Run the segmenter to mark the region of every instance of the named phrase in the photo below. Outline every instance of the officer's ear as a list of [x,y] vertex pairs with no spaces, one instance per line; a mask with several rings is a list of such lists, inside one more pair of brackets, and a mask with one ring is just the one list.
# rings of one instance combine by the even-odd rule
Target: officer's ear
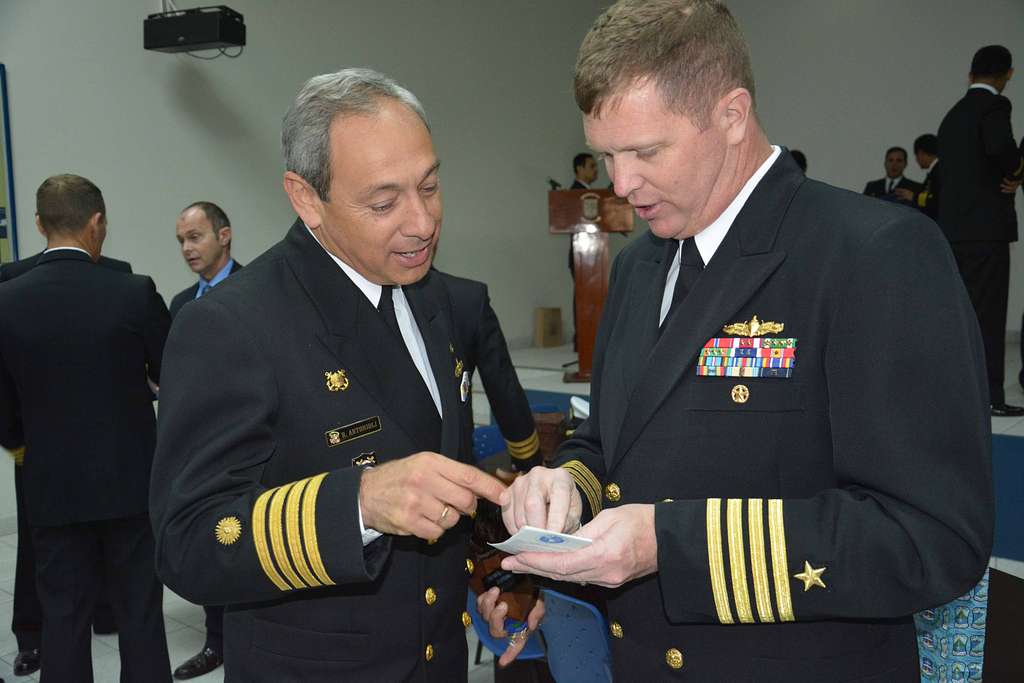
[[323,203],[316,191],[307,181],[297,174],[291,171],[285,171],[283,178],[284,189],[294,210],[307,226],[312,229],[319,228],[322,222]]
[[232,236],[232,231],[230,226],[225,226],[218,231],[217,238],[218,243],[223,247],[229,246]]

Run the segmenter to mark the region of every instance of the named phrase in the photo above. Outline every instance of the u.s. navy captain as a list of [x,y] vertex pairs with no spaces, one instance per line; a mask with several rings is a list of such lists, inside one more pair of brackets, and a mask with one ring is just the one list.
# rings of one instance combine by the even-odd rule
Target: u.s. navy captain
[[347,69],[308,80],[282,123],[286,192],[299,218],[280,243],[202,298],[181,309],[169,341],[162,389],[157,455],[151,487],[160,576],[177,592],[201,604],[226,604],[224,643],[226,681],[465,680],[466,674],[467,523],[459,523],[475,510],[477,495],[497,500],[503,485],[469,464],[468,405],[459,398],[461,377],[447,295],[427,274],[440,232],[442,213],[437,160],[422,108],[411,93],[373,70]]
[[[535,469],[512,484],[505,497],[505,520],[512,532],[525,524],[574,531],[594,540],[588,548],[565,554],[521,554],[503,561],[504,568],[605,586],[615,677],[632,680],[763,681],[915,681],[920,677],[912,613],[960,596],[978,580],[988,562],[993,526],[987,393],[979,332],[951,254],[935,224],[915,211],[874,201],[805,178],[787,152],[770,144],[755,115],[753,75],[745,42],[727,8],[711,0],[622,0],[600,17],[582,44],[576,71],[576,94],[589,144],[603,154],[617,194],[626,197],[652,228],[617,258],[596,346],[591,416],[560,449],[556,469]],[[480,602],[498,631],[502,610],[489,595]]]

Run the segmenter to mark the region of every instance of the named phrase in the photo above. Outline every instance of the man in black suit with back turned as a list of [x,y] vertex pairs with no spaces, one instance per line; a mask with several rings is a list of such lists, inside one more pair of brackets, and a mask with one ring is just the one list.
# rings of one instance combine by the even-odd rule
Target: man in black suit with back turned
[[185,303],[199,298],[212,288],[243,267],[231,257],[232,226],[225,212],[216,204],[206,201],[192,203],[182,211],[176,222],[176,237],[186,263],[193,272],[199,275],[198,282],[175,295],[170,305],[170,314],[173,319]]
[[921,185],[904,177],[903,173],[907,165],[907,152],[903,147],[893,146],[886,151],[884,162],[886,177],[868,182],[865,187],[863,193],[868,196],[904,203],[909,203],[897,194],[897,190],[907,190],[915,193],[921,191]]
[[49,244],[33,269],[0,288],[0,441],[6,448],[24,444],[28,454],[22,467],[26,509],[37,561],[36,579],[43,616],[41,661],[44,681],[91,681],[90,621],[101,582],[116,587],[109,595],[119,629],[122,681],[168,681],[170,673],[162,615],[162,587],[156,579],[153,563],[154,551],[145,495],[155,442],[155,417],[145,377],[158,384],[163,346],[169,326],[169,315],[151,279],[97,265],[107,226],[103,196],[94,184],[80,176],[62,175],[49,178],[37,190],[37,222]]
[[1014,140],[1011,124],[1011,102],[1002,93],[1013,74],[1011,53],[1004,46],[993,45],[980,48],[973,57],[968,91],[945,115],[938,132],[938,155],[942,161],[942,192],[938,222],[950,243],[960,272],[976,312],[984,343],[992,415],[1002,417],[1024,416],[1024,407],[1009,405],[1005,402],[1004,381],[1005,341],[1010,269],[1009,244],[1018,239],[1014,194],[1024,174],[1024,160],[1021,149]]
[[[502,559],[502,568],[604,587],[616,680],[775,681],[911,681],[920,677],[913,612],[951,600],[977,583],[990,558],[993,524],[987,400],[977,324],[945,239],[925,216],[806,178],[784,148],[771,144],[756,115],[753,71],[745,41],[727,7],[712,0],[620,0],[595,22],[580,48],[574,89],[589,146],[604,155],[617,195],[626,197],[651,228],[616,257],[595,349],[590,416],[558,450],[555,469],[534,468],[503,493],[503,518],[513,533],[525,524],[578,533],[594,542],[584,549],[563,553],[524,553]],[[497,635],[503,613],[491,592],[477,601]]]
[[[176,236],[183,258],[191,270],[199,275],[198,282],[175,295],[170,306],[170,314],[173,320],[185,304],[199,298],[244,266],[231,258],[231,244],[233,233],[230,221],[221,207],[209,201],[199,201],[191,204],[183,210],[176,221]],[[175,669],[174,678],[185,681],[205,674],[221,665],[223,661],[223,605],[205,605],[206,640],[202,649]]]
[[[18,644],[18,653],[13,664],[13,671],[16,676],[28,675],[38,670],[40,661],[40,643],[42,627],[42,613],[36,588],[35,573],[36,562],[24,499],[23,481],[24,446],[12,452],[15,460],[15,493],[17,516],[18,540],[14,590],[12,629]],[[101,592],[94,612],[93,629],[98,634],[108,634],[116,632],[116,625],[106,593],[108,589],[104,588]],[[38,263],[42,253],[0,266],[0,284],[30,271]],[[132,273],[132,268],[128,262],[106,257],[101,255],[97,264],[118,271]]]

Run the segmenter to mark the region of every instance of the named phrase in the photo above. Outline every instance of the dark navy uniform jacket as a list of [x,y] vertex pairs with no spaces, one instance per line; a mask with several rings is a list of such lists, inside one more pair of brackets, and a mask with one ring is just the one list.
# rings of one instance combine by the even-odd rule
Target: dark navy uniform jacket
[[228,681],[457,681],[466,679],[466,523],[446,532],[438,542],[386,535],[363,547],[357,509],[361,465],[384,462],[428,449],[469,462],[468,404],[460,401],[452,327],[446,294],[431,278],[404,289],[425,344],[440,395],[443,421],[402,341],[298,220],[282,242],[178,313],[167,346],[151,492],[159,575],[170,588],[198,604],[225,604],[225,672]]
[[[679,244],[643,235],[617,257],[596,346],[591,416],[560,449],[558,461],[576,480],[588,519],[600,510],[633,503],[655,504],[658,572],[607,592],[615,678],[625,680],[760,681],[908,681],[920,679],[912,613],[960,596],[980,578],[989,558],[993,527],[988,397],[977,323],[944,236],[933,222],[915,210],[878,202],[807,179],[784,152],[753,191],[690,293],[657,330],[667,265]],[[755,349],[778,366],[760,376],[729,349]],[[728,373],[715,363],[736,363]]]
[[491,410],[505,440],[507,450],[516,469],[525,471],[540,463],[539,440],[530,406],[511,360],[507,344],[496,315],[490,303],[487,286],[481,282],[455,276],[434,270],[430,276],[440,279],[449,294],[456,331],[456,344],[461,350],[465,370],[471,378],[475,370],[479,371]]

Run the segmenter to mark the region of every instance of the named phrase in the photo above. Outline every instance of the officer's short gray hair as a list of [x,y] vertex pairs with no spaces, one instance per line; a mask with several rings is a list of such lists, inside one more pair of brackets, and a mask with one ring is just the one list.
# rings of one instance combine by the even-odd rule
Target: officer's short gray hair
[[283,119],[282,130],[282,147],[286,169],[299,175],[314,188],[322,200],[327,201],[331,182],[330,129],[332,122],[339,116],[376,114],[380,111],[381,99],[396,100],[417,114],[429,131],[429,126],[424,109],[414,94],[383,74],[367,68],[347,68],[336,72],[312,77],[303,86]]

